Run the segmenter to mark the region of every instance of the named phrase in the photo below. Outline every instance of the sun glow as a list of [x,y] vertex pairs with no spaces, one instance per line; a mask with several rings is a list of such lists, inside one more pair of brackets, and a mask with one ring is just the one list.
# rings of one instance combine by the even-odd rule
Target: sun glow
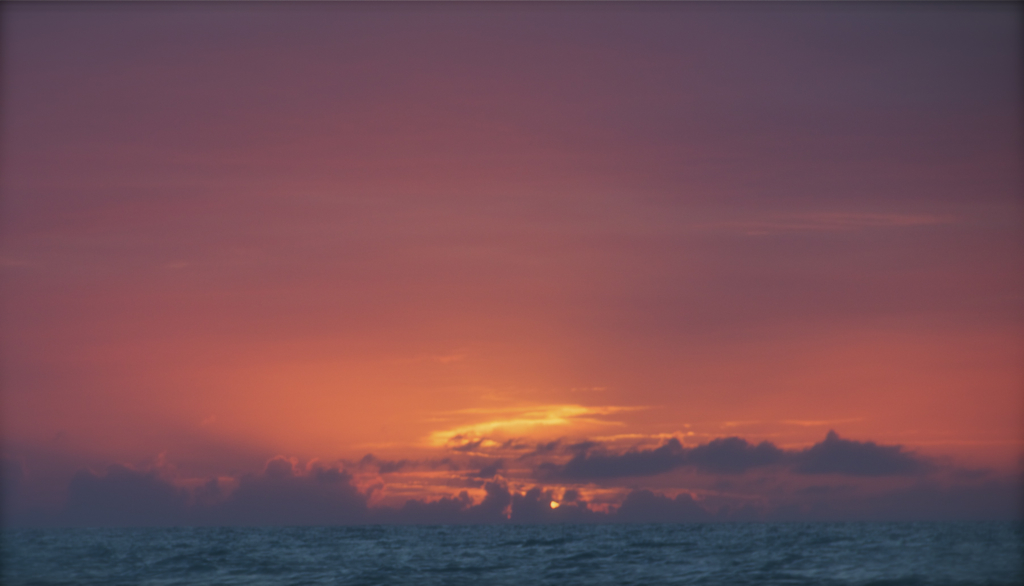
[[592,407],[571,404],[567,405],[547,405],[493,409],[469,409],[457,411],[449,414],[456,417],[483,414],[497,417],[490,420],[432,432],[426,441],[430,446],[439,447],[449,446],[455,443],[479,442],[485,446],[494,443],[489,436],[515,436],[528,435],[537,428],[557,426],[587,425],[596,426],[623,425],[619,422],[596,418],[616,413],[644,409],[644,407],[602,406]]

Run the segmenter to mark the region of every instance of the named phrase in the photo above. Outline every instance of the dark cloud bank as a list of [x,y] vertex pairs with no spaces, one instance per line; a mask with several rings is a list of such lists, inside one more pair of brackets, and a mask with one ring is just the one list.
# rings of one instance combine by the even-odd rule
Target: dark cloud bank
[[[505,480],[495,474],[503,463],[470,475],[481,480],[487,496],[477,503],[466,493],[433,501],[409,500],[398,508],[369,506],[373,489],[361,493],[343,468],[318,465],[298,471],[288,459],[274,458],[261,473],[242,476],[231,492],[214,480],[190,490],[175,486],[154,471],[141,471],[114,464],[101,473],[81,470],[68,482],[66,503],[58,510],[46,511],[18,506],[18,492],[23,489],[24,471],[11,460],[4,460],[5,525],[30,526],[298,525],[373,524],[557,523],[612,522],[642,523],[777,520],[936,520],[1019,519],[1022,490],[1018,481],[988,474],[946,470],[947,474],[936,474],[940,467],[898,447],[846,440],[830,432],[824,441],[802,451],[785,451],[768,442],[754,445],[733,436],[688,449],[673,439],[657,448],[613,454],[594,441],[548,449],[574,454],[565,464],[541,463],[534,471],[540,481],[580,484],[617,478],[653,476],[687,466],[726,479],[761,468],[806,479],[834,474],[847,478],[898,478],[905,481],[897,488],[879,492],[857,492],[840,483],[797,489],[756,502],[715,499],[698,500],[685,492],[673,497],[644,489],[633,489],[618,506],[604,512],[594,510],[575,489],[565,490],[556,509],[551,506],[554,493],[540,484],[523,492],[511,490]],[[369,456],[356,466],[373,465],[395,471],[415,463],[384,463]]]
[[739,437],[720,438],[693,448],[684,448],[675,437],[656,449],[630,451],[620,454],[611,454],[602,450],[600,445],[590,442],[566,447],[576,453],[565,465],[543,464],[540,468],[543,477],[552,480],[575,481],[589,481],[614,478],[656,475],[687,466],[712,474],[739,474],[752,469],[773,466],[784,467],[800,474],[837,474],[855,476],[913,475],[926,472],[932,467],[931,463],[903,450],[900,446],[881,446],[871,442],[859,442],[840,438],[834,431],[830,431],[824,440],[803,451],[784,451],[768,441],[754,445]]

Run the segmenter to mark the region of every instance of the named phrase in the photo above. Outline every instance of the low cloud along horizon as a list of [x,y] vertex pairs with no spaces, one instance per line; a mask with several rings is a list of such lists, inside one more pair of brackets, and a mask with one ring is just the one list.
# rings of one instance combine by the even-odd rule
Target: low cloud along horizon
[[[31,492],[39,488],[30,462],[4,459],[5,523],[16,526],[304,525],[385,523],[417,524],[474,523],[791,521],[844,520],[967,520],[1019,518],[1021,486],[1018,478],[991,470],[967,470],[896,446],[847,439],[830,430],[824,439],[805,449],[783,449],[766,440],[756,444],[734,435],[686,447],[674,436],[657,447],[616,451],[600,441],[494,442],[492,452],[480,451],[479,439],[471,456],[453,446],[445,458],[425,461],[386,461],[369,454],[359,460],[327,464],[314,460],[301,465],[294,458],[274,457],[260,471],[203,480],[174,478],[174,466],[136,467],[120,464],[76,471],[61,491],[52,486],[42,492],[64,492],[63,500],[46,505],[33,501]],[[436,491],[434,498],[379,498],[389,485],[408,486],[413,481],[419,491]],[[676,472],[690,490],[640,488]]]

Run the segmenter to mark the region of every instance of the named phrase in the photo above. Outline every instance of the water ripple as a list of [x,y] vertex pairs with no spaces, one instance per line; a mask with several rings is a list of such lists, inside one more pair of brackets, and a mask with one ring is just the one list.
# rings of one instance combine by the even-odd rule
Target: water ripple
[[1004,585],[1024,583],[1022,566],[1023,525],[1010,523],[909,523],[903,524],[840,523],[834,524],[780,524],[488,526],[338,527],[7,530],[3,533],[3,583],[17,586],[96,585],[129,584],[146,586],[264,584],[313,585],[459,585],[463,584],[620,585],[632,584],[881,586],[886,585]]

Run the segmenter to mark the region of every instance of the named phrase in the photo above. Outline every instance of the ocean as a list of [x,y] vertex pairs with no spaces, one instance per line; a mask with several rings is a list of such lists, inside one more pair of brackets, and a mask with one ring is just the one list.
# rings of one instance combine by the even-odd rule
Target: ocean
[[466,585],[656,585],[665,584],[750,585],[1024,585],[1024,523],[979,522],[973,523],[749,523],[723,524],[394,526],[258,528],[4,529],[2,581],[6,585]]

